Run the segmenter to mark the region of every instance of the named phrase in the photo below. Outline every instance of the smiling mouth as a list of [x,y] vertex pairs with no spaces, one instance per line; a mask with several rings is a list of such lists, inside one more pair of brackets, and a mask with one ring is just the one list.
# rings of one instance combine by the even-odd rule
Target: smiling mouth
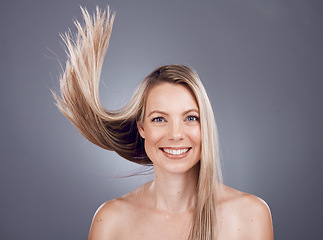
[[175,155],[175,156],[177,155],[181,155],[187,153],[191,148],[174,149],[171,148],[161,148],[161,150],[168,154]]

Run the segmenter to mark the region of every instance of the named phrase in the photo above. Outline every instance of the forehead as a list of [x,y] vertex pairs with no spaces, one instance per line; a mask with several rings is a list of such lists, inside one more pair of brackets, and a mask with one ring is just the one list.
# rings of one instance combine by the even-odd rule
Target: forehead
[[165,82],[154,86],[149,90],[146,101],[146,111],[163,110],[163,111],[170,110],[168,111],[177,110],[181,110],[185,111],[185,110],[194,108],[198,111],[198,105],[194,95],[188,87],[182,84],[176,84]]

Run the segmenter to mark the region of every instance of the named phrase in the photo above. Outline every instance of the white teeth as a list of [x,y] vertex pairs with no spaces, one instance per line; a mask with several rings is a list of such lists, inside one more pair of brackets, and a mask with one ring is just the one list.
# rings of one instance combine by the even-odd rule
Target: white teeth
[[163,151],[169,154],[175,155],[179,155],[187,152],[189,150],[188,148],[186,149],[177,149],[179,150],[171,149],[163,149]]

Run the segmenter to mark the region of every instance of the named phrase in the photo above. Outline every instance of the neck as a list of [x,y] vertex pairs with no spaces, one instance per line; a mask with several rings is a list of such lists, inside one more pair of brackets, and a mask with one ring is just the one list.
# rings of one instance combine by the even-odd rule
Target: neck
[[171,213],[181,213],[193,210],[195,206],[197,195],[197,186],[199,170],[199,166],[197,165],[185,173],[177,174],[166,173],[155,169],[155,177],[153,182],[151,183],[149,191],[150,191],[153,202],[156,208]]

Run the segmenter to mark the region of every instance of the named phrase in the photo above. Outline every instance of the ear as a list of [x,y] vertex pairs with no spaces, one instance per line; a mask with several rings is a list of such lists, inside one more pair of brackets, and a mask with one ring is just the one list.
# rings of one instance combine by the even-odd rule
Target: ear
[[145,138],[145,134],[144,130],[143,125],[141,122],[137,121],[137,125],[138,131],[140,135],[143,139]]

